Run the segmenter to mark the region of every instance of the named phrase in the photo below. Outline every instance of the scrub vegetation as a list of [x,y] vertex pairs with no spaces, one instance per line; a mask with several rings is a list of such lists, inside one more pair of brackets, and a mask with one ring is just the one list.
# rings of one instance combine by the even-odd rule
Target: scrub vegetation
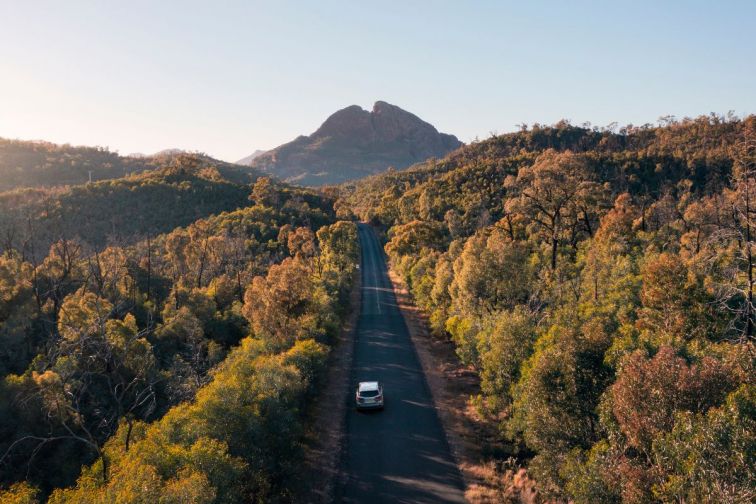
[[[154,191],[186,194],[180,215],[137,207],[130,218],[138,216],[176,228],[161,234],[132,235],[125,246],[102,240],[95,228],[85,229],[89,242],[70,236],[63,230],[40,260],[27,248],[8,245],[0,259],[0,469],[3,487],[1,502],[273,502],[290,500],[301,462],[305,403],[316,391],[334,337],[340,326],[358,257],[357,231],[354,222],[337,221],[327,197],[260,178],[251,187],[221,178],[217,169],[196,166],[195,159],[187,156],[162,171],[71,189],[59,202],[74,193],[106,212],[126,190],[135,201],[161,203]],[[204,198],[231,210],[180,225],[197,208],[193,203]]]
[[[105,151],[3,143],[0,147],[26,153],[28,164],[52,172],[63,157],[69,167],[138,164],[129,176],[64,187],[42,187],[32,169],[0,199],[0,502],[185,503],[292,502],[301,476],[307,404],[321,390],[329,352],[344,319],[360,248],[355,220],[369,221],[382,233],[391,267],[406,283],[417,305],[426,313],[434,336],[452,342],[459,360],[479,378],[480,392],[468,405],[500,441],[483,463],[501,502],[519,498],[507,485],[507,474],[537,489],[536,501],[611,502],[753,502],[756,495],[756,386],[754,382],[756,222],[756,117],[708,116],[678,121],[667,117],[658,126],[593,128],[561,122],[552,126],[537,125],[475,143],[402,171],[391,171],[349,184],[313,190],[296,187],[199,155],[172,155],[160,160],[124,160]],[[48,155],[49,167],[36,161]]]
[[452,339],[460,359],[480,376],[481,394],[472,400],[480,415],[497,428],[504,445],[513,448],[488,462],[510,467],[512,458],[536,480],[540,498],[581,502],[752,502],[756,495],[756,390],[753,365],[756,314],[753,295],[756,242],[756,118],[710,116],[678,121],[667,117],[657,126],[598,129],[561,122],[553,126],[538,125],[471,144],[440,160],[430,160],[407,171],[382,174],[345,187],[337,208],[347,208],[386,230],[386,250],[393,269],[403,277],[437,337]]

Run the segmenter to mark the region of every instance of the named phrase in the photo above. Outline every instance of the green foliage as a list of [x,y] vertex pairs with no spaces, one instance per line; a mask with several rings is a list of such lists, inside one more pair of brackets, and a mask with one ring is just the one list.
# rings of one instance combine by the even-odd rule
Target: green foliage
[[298,369],[309,388],[309,392],[314,392],[318,384],[317,381],[325,367],[328,351],[328,347],[319,343],[312,339],[299,340],[287,351],[282,355],[284,364],[293,366]]
[[432,222],[417,221],[413,221],[406,224],[393,228],[389,234],[389,241],[386,246],[386,250],[390,257],[412,255],[417,256],[425,249],[439,249],[443,247],[445,236],[445,230],[440,224]]
[[534,276],[530,261],[530,250],[526,243],[511,241],[504,230],[499,227],[493,227],[468,239],[461,254],[454,262],[454,280],[449,289],[452,307],[456,312],[473,316],[487,316],[501,310],[511,309],[517,305],[528,303],[534,283]]
[[488,399],[495,410],[503,410],[511,404],[513,387],[517,384],[522,363],[531,355],[535,341],[535,328],[529,312],[521,306],[517,306],[513,311],[501,311],[495,319],[491,328],[483,331],[478,336],[477,347],[481,363],[481,390]]
[[[223,212],[229,212],[247,206],[250,192],[249,184],[255,178],[238,171],[238,167],[198,155],[182,155],[164,159],[152,170],[122,178],[54,189],[29,189],[0,193],[0,236],[5,237],[0,243],[0,251],[15,248],[23,250],[25,254],[38,256],[58,239],[79,239],[90,247],[101,248],[108,244],[130,244],[141,238],[168,232],[179,226],[188,226],[199,219]],[[331,212],[327,202],[308,191],[281,187],[276,190],[276,204],[272,207],[267,199],[258,205],[282,214],[306,213],[319,206],[320,211]]]
[[722,406],[710,410],[705,414],[701,413],[683,412],[676,415],[672,431],[660,437],[654,444],[654,453],[663,474],[661,481],[655,488],[655,495],[663,501],[718,502],[747,502],[753,500],[756,481],[756,388],[752,385],[744,385],[730,394]]
[[249,321],[254,334],[272,351],[278,351],[290,347],[297,340],[313,338],[325,342],[328,328],[328,299],[323,287],[318,285],[310,268],[300,260],[290,258],[279,264],[271,267],[266,277],[256,277],[245,295],[245,303],[243,312]]
[[560,324],[554,324],[536,343],[535,351],[520,369],[520,379],[514,390],[513,416],[509,426],[510,436],[522,436],[526,445],[538,453],[533,466],[534,473],[543,483],[547,492],[558,493],[564,482],[559,476],[559,469],[572,448],[586,449],[599,439],[599,421],[597,410],[602,392],[611,381],[611,371],[602,363],[607,346],[607,339],[591,334],[589,324],[580,331],[575,328],[577,320],[569,318]]
[[75,147],[68,145],[59,145],[43,142],[34,142],[0,139],[0,191],[21,187],[85,184],[89,180],[90,171],[94,181],[123,177],[129,173],[138,173],[156,168],[158,159],[152,158],[123,157],[104,148],[96,147]]
[[756,118],[710,116],[611,131],[576,127],[564,122],[551,126],[539,125],[471,144],[440,160],[432,160],[404,171],[384,174],[342,188],[337,206],[386,228],[388,239],[385,249],[393,269],[405,279],[418,305],[427,313],[433,334],[451,339],[462,362],[479,374],[482,394],[476,405],[485,407],[488,421],[497,422],[511,455],[526,465],[546,497],[580,502],[721,501],[753,501],[752,419],[745,390],[750,390],[756,306],[753,302],[756,183]]
[[605,440],[601,440],[592,446],[587,453],[577,447],[571,451],[561,469],[561,476],[566,481],[565,488],[576,504],[588,504],[597,502],[608,503],[622,503],[621,487],[617,485],[619,477],[612,472],[617,470],[617,454],[612,453],[612,446]]
[[477,334],[478,328],[473,320],[455,315],[447,319],[445,328],[456,346],[456,352],[462,362],[475,367],[479,367],[479,360],[477,340]]
[[0,490],[0,501],[9,504],[36,504],[40,502],[38,489],[31,486],[25,482],[21,482],[10,486],[11,487],[5,490]]
[[0,257],[0,374],[4,375],[10,372],[22,372],[33,356],[29,351],[30,346],[34,345],[31,323],[35,308],[32,285],[32,266],[12,256]]
[[354,223],[345,221],[340,221],[330,226],[323,227],[318,231],[317,236],[321,254],[322,266],[324,270],[334,270],[340,275],[351,275],[359,258],[359,241],[357,233],[357,228]]
[[[55,241],[44,259],[13,248],[0,257],[0,337],[4,344],[0,358],[3,374],[0,383],[0,482],[6,487],[25,478],[53,502],[266,502],[288,499],[301,457],[301,441],[305,399],[315,393],[343,310],[338,303],[349,291],[358,253],[356,225],[332,220],[331,202],[318,194],[266,181],[265,196],[251,206],[197,220],[180,229],[172,215],[154,215],[173,230],[166,234],[129,235],[124,245],[92,249],[71,238]],[[211,186],[232,188],[246,199],[249,188],[189,156],[162,170],[102,184],[130,188],[136,195],[154,185],[192,191],[213,201]],[[14,485],[7,495],[37,495],[31,486]],[[194,205],[189,199],[177,208],[185,213]],[[106,190],[95,183],[80,190]]]

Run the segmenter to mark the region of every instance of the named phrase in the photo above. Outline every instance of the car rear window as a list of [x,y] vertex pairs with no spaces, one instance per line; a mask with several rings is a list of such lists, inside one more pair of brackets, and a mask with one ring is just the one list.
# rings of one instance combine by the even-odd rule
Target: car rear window
[[375,390],[370,390],[366,391],[363,391],[358,394],[362,397],[374,397],[378,395],[379,395],[379,391]]

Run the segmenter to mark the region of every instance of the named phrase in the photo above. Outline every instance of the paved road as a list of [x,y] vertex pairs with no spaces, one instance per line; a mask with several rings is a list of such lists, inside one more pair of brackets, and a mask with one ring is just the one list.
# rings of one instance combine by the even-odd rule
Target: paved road
[[385,410],[373,412],[356,412],[351,401],[347,412],[345,449],[342,458],[342,470],[346,477],[337,495],[341,503],[464,503],[462,479],[451,455],[419,362],[413,347],[403,318],[396,304],[380,246],[372,230],[367,225],[360,225],[359,233],[363,252],[361,262],[362,288],[362,302],[356,337],[352,375],[353,383],[376,379],[384,382]]

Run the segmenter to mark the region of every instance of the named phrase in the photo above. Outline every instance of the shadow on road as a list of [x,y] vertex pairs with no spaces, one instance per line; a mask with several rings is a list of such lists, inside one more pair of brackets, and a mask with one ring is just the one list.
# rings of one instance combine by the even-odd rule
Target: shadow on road
[[342,460],[343,481],[337,494],[337,501],[348,503],[465,503],[462,479],[447,442],[404,320],[399,310],[387,274],[384,257],[374,234],[368,226],[360,225],[360,237],[362,248],[361,270],[363,291],[361,310],[357,331],[352,368],[352,382],[378,380],[383,382],[386,405],[383,411],[356,411],[350,394],[346,423],[346,439]]

